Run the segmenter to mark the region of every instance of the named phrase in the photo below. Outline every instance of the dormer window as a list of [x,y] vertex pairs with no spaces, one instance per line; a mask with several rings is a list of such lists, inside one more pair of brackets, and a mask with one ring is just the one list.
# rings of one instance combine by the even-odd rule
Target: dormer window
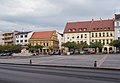
[[110,27],[107,28],[110,30]]
[[73,29],[73,32],[77,31],[75,30],[77,29]]
[[103,29],[106,30],[106,27]]
[[85,31],[88,29],[86,28],[82,29]]
[[73,30],[70,29],[67,31],[71,32]]
[[79,31],[82,31],[82,28],[80,28]]

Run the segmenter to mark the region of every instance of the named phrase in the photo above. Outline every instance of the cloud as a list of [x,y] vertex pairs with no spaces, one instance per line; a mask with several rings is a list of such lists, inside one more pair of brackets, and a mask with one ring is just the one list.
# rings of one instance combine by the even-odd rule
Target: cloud
[[62,31],[64,28],[65,24],[69,21],[78,21],[91,20],[92,18],[97,19],[101,18],[105,19],[112,18],[114,13],[114,9],[119,9],[120,7],[120,1],[118,0],[58,0],[60,1],[56,0],[0,0],[0,12],[1,10],[0,17],[0,30],[3,31],[9,31],[14,29],[18,30],[23,28],[22,27],[26,28],[26,30],[40,31],[49,30],[54,30]]

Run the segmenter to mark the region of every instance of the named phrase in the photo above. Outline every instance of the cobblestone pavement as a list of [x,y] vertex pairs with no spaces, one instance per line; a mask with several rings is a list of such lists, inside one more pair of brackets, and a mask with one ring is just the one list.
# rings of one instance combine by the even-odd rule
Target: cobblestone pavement
[[97,66],[100,67],[115,68],[120,68],[120,54],[113,54],[107,55],[109,54],[106,54],[102,55],[80,55],[64,56],[49,56],[43,57],[43,56],[39,58],[34,58],[18,59],[0,59],[0,62],[5,63],[14,63],[25,64],[29,64],[30,62],[30,60],[32,60],[32,64],[48,65],[64,65],[73,66],[92,67],[94,66],[94,61],[97,61]]

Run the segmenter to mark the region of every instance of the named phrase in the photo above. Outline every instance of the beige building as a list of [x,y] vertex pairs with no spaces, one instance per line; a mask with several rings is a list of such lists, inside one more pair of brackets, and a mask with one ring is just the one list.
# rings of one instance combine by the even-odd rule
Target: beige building
[[12,45],[13,43],[13,32],[4,32],[6,33],[2,33],[2,37],[4,37],[2,39],[4,43],[4,45]]

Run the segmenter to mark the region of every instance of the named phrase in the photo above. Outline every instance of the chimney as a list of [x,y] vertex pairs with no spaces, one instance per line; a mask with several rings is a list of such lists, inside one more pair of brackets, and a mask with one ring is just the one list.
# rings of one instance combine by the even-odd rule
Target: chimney
[[92,24],[94,21],[94,19],[92,19]]

